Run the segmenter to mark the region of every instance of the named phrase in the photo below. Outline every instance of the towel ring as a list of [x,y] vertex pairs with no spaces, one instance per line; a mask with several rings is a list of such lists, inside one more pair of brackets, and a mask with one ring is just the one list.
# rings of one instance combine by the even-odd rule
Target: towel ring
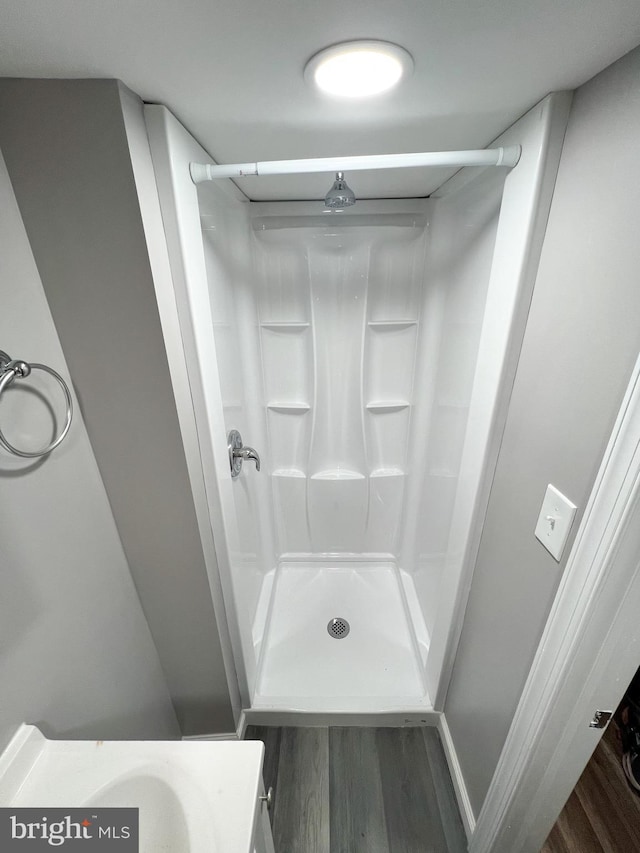
[[0,395],[17,378],[25,378],[29,376],[32,370],[40,370],[49,374],[59,383],[65,398],[66,406],[66,417],[64,427],[58,436],[46,447],[37,451],[26,451],[18,449],[10,443],[0,428],[0,445],[13,454],[25,458],[35,458],[44,456],[52,452],[65,438],[71,425],[73,414],[73,405],[71,393],[63,378],[54,370],[46,365],[37,363],[29,363],[19,360],[12,360],[5,351],[0,350]]

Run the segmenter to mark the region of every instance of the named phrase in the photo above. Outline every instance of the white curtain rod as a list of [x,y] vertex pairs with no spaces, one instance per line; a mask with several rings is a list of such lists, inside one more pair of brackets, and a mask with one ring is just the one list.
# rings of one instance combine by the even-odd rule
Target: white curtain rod
[[440,167],[497,166],[513,167],[517,164],[521,153],[520,145],[477,150],[353,156],[275,161],[220,165],[190,163],[190,171],[192,179],[195,184],[220,178],[233,178],[254,175],[273,175],[382,169],[434,166]]

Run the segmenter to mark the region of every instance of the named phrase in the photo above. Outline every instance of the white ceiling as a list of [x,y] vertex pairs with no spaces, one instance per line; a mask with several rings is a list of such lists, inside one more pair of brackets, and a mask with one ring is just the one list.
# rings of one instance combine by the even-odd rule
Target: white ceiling
[[[550,91],[575,88],[640,42],[640,0],[396,0],[172,0],[0,0],[0,76],[59,77],[119,77],[146,101],[166,104],[219,163],[306,157],[483,147]],[[302,68],[313,53],[331,44],[358,38],[381,39],[401,44],[415,59],[415,73],[390,95],[360,103],[332,102],[306,87]],[[442,172],[411,169],[346,175],[358,197],[425,196],[442,182]],[[314,175],[279,178],[244,178],[237,183],[253,199],[320,198],[328,188],[333,176]]]

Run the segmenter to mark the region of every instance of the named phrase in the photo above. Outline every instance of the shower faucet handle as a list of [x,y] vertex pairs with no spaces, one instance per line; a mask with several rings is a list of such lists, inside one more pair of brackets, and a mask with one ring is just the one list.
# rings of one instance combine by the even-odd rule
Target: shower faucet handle
[[228,449],[232,480],[237,478],[242,470],[242,464],[245,459],[250,459],[254,461],[256,465],[256,471],[260,471],[260,459],[259,455],[255,449],[251,447],[243,445],[242,437],[238,430],[231,430],[228,435]]
[[254,461],[256,465],[256,471],[260,471],[260,459],[258,454],[256,450],[248,446],[244,446],[244,447],[238,450],[234,451],[234,457],[236,458],[240,457],[244,460],[250,459]]

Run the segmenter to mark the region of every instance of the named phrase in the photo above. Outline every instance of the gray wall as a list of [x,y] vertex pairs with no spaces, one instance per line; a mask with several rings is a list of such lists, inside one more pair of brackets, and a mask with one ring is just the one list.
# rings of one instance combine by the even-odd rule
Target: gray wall
[[89,434],[129,565],[156,645],[182,731],[187,734],[234,730],[233,720],[217,630],[175,406],[124,125],[118,81],[109,80],[1,80],[0,85],[0,142],[45,290],[83,410]]
[[[85,738],[176,738],[180,734],[156,650],[138,599],[81,415],[77,410],[70,432],[61,446],[41,463],[17,458],[0,449],[0,752],[21,722],[38,724],[47,736]],[[0,155],[0,344],[10,355],[51,365],[68,378],[64,358],[7,174]],[[8,438],[25,449],[42,447],[51,436],[51,415],[42,400],[49,400],[57,418],[65,418],[61,394],[54,382],[37,371],[2,394],[1,424]]]
[[[640,220],[640,50],[635,50],[579,89],[573,102],[533,298],[454,671],[445,710],[473,807],[478,814],[493,774],[531,664],[635,359],[640,348],[640,243],[638,227]],[[533,532],[547,483],[552,483],[580,507],[563,561],[560,566],[536,540]]]

